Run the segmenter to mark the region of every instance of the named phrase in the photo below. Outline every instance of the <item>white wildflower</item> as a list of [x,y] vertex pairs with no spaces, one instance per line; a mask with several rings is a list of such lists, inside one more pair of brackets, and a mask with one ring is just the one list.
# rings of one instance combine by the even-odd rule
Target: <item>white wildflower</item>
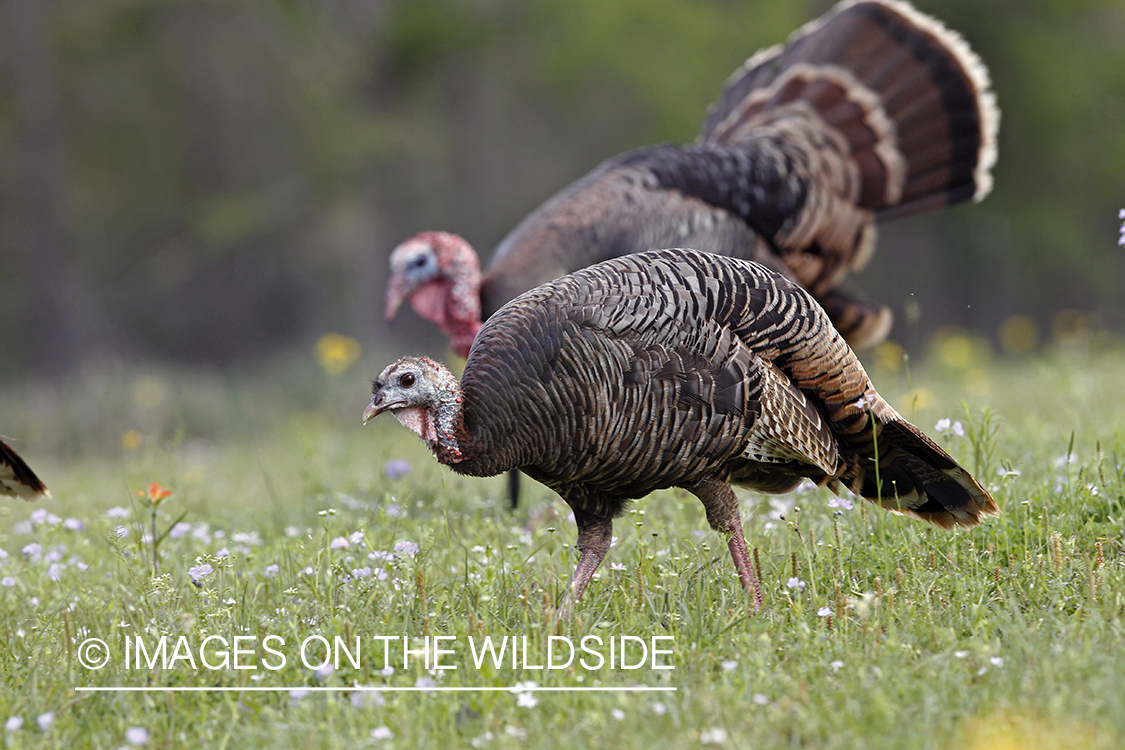
[[484,747],[490,743],[495,739],[495,735],[489,731],[485,731],[484,733],[473,738],[470,742],[471,746],[478,749]]
[[723,744],[727,739],[727,733],[725,729],[721,728],[712,728],[702,732],[700,738],[700,742],[705,745],[714,744]]
[[533,708],[538,705],[538,700],[532,691],[537,687],[537,683],[533,681],[518,682],[512,687],[510,691],[517,695],[517,705],[526,708]]
[[150,733],[146,728],[138,726],[128,727],[125,733],[125,738],[128,743],[135,746],[140,746],[146,744],[150,738]]

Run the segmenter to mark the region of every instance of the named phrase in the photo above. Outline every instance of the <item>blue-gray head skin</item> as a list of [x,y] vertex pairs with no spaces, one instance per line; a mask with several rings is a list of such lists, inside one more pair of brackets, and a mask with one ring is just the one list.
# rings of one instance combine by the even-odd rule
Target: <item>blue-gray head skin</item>
[[465,357],[482,322],[480,293],[482,280],[479,261],[475,252],[463,238],[449,232],[422,232],[401,243],[391,254],[385,313],[387,321],[394,319],[401,304],[407,299],[421,317],[434,323],[449,336],[452,348],[458,356]]
[[390,280],[388,285],[385,316],[388,321],[393,320],[402,302],[423,286],[437,280],[441,271],[437,251],[430,237],[422,235],[411,238],[395,248],[390,257]]
[[426,357],[404,357],[386,368],[373,383],[373,395],[363,415],[364,423],[386,411],[393,413],[400,423],[422,438],[441,463],[454,464],[464,459],[457,436],[461,429],[462,393],[456,377],[440,363]]

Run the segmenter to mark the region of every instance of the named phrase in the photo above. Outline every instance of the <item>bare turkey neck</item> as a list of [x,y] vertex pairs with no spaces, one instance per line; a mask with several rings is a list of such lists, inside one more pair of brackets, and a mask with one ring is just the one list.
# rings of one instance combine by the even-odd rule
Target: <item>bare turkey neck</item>
[[460,387],[455,377],[443,369],[439,400],[436,407],[427,414],[431,421],[430,425],[431,433],[423,437],[440,462],[447,465],[454,465],[464,460],[460,438],[464,436],[463,419],[463,399]]

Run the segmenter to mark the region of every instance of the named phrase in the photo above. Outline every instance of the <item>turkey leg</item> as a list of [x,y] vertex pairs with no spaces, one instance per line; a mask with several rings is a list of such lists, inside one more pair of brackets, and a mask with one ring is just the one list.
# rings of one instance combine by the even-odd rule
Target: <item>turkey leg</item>
[[577,548],[581,554],[577,567],[571,581],[570,588],[559,610],[559,616],[564,618],[569,616],[571,608],[577,604],[594,573],[598,568],[610,547],[612,536],[612,517],[598,517],[582,512],[575,507],[574,511],[578,531]]
[[736,497],[731,487],[724,482],[712,479],[685,488],[700,499],[704,506],[710,526],[727,538],[729,550],[743,588],[752,599],[753,612],[759,612],[763,603],[763,597],[760,585],[751,563],[744,535]]

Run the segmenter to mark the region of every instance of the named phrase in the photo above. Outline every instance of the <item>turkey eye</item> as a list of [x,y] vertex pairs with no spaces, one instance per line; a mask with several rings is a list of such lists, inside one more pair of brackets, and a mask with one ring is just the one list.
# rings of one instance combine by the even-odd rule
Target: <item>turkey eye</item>
[[400,377],[399,383],[401,387],[408,388],[412,387],[415,383],[415,378],[414,374],[410,373],[406,373]]

